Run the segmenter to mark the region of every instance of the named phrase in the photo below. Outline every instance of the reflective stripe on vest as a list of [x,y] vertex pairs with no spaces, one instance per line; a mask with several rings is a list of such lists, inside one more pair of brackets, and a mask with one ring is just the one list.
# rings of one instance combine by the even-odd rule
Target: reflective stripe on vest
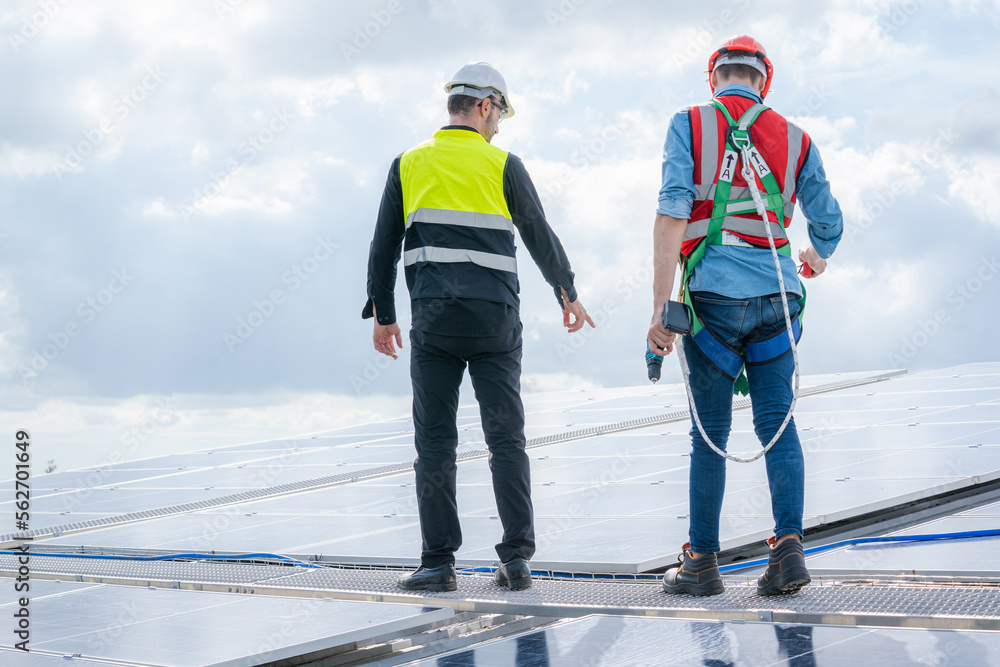
[[[730,231],[736,234],[744,234],[759,237],[766,237],[767,233],[763,225],[763,221],[758,218],[757,220],[726,215],[722,229]],[[710,220],[700,220],[688,224],[684,240],[701,238],[707,234],[710,224]],[[774,222],[770,222],[771,231],[775,240],[787,239],[785,228]]]
[[409,214],[406,221],[406,227],[415,222],[461,226],[484,229],[505,230],[513,234],[514,227],[511,219],[501,215],[442,209],[420,208]]
[[424,246],[411,250],[407,250],[403,255],[404,266],[408,266],[423,262],[445,263],[470,262],[483,267],[517,274],[516,258],[496,254],[462,249],[444,248],[429,246]]
[[[708,184],[695,184],[695,200],[714,200],[717,187],[715,182]],[[748,187],[732,187],[730,195],[733,200],[742,200],[751,199],[752,196]],[[792,201],[785,197],[784,202],[785,218],[792,218],[796,205],[794,201]],[[748,211],[754,210],[752,204],[746,204]]]
[[403,263],[411,298],[465,298],[504,302],[517,308],[519,304],[514,228],[504,193],[503,179],[508,153],[490,144],[477,132],[464,129],[446,129],[437,131],[433,138],[404,153],[400,160],[400,177],[403,199],[405,233]]

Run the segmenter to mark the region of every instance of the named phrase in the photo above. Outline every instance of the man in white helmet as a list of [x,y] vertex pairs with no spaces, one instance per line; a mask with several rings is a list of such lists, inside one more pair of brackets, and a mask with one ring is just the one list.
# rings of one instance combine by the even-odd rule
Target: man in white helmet
[[535,550],[528,456],[525,451],[524,414],[519,393],[522,343],[514,237],[515,227],[564,311],[564,324],[571,333],[592,322],[577,297],[572,269],[559,240],[548,225],[536,191],[520,159],[490,144],[502,119],[515,115],[503,77],[487,63],[473,62],[463,66],[446,86],[450,123],[425,142],[397,157],[389,172],[370,250],[368,273],[368,299],[361,317],[375,317],[373,340],[377,351],[397,359],[395,345],[403,346],[393,296],[397,263],[401,255],[411,299],[412,327],[410,331],[416,486],[422,538],[421,568],[397,581],[404,590],[456,590],[455,554],[462,542],[456,498],[457,407],[463,374],[468,364],[481,414],[503,538],[496,548],[501,564],[494,577],[497,583],[515,590],[531,586],[529,561]]

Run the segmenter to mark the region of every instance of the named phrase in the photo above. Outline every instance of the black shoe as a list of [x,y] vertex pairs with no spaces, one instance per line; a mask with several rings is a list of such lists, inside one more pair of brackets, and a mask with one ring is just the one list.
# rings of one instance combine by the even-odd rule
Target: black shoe
[[666,593],[679,594],[684,593],[697,596],[709,596],[724,593],[724,586],[719,569],[716,553],[704,554],[697,558],[692,558],[689,554],[689,544],[685,544],[679,557],[680,565],[667,570],[663,577],[663,588]]
[[400,576],[397,580],[397,586],[407,590],[426,590],[432,592],[455,591],[457,587],[455,565],[449,562],[433,568],[420,567],[414,572]]
[[494,577],[495,583],[501,586],[508,586],[512,590],[523,590],[531,587],[532,583],[530,567],[525,559],[521,558],[515,558],[503,564],[496,570]]
[[775,546],[774,538],[769,538],[768,542],[772,547],[769,553],[768,566],[764,574],[759,577],[757,584],[757,593],[762,596],[795,593],[811,581],[804,559],[803,548],[801,541],[796,539],[788,539]]

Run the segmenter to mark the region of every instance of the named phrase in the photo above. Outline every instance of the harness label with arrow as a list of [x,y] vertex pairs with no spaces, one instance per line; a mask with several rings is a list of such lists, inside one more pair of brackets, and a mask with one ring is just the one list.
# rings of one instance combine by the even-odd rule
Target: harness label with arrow
[[737,162],[737,155],[734,151],[727,149],[723,157],[721,170],[718,181],[730,182],[732,181]]
[[751,146],[749,149],[750,160],[753,167],[759,176],[763,179],[766,175],[771,173],[771,171],[762,157],[755,147]]

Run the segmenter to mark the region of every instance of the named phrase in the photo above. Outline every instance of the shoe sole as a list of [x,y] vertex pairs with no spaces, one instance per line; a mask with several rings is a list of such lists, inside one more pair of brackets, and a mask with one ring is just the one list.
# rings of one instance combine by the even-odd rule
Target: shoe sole
[[400,589],[411,591],[425,590],[429,592],[448,592],[457,590],[457,583],[443,584],[432,584],[420,585],[411,587],[396,583]]
[[712,582],[708,582],[704,584],[688,584],[684,583],[678,584],[663,584],[663,589],[665,593],[674,594],[687,594],[695,596],[712,596],[722,594],[725,589],[722,581],[717,580]]
[[758,595],[764,596],[781,595],[796,593],[812,581],[807,571],[802,568],[795,568],[786,573],[781,573],[772,581],[763,587],[758,585],[757,590]]
[[508,587],[513,591],[522,590],[532,587],[532,580],[530,576],[512,579],[506,579],[497,583],[501,586]]

